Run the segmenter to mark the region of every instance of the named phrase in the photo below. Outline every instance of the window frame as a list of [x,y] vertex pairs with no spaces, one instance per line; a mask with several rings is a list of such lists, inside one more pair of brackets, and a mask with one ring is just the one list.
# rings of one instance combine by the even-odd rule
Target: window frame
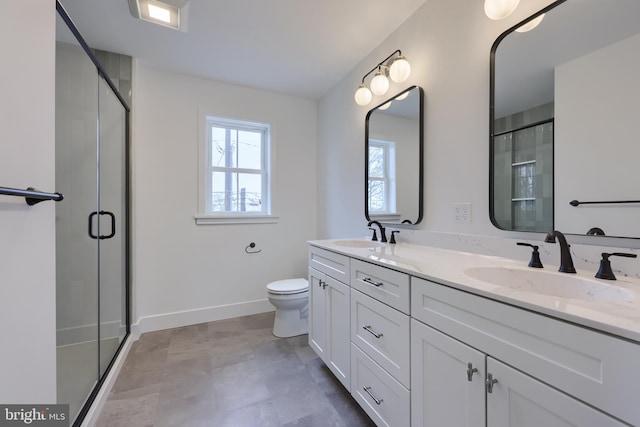
[[[271,125],[267,123],[238,119],[234,119],[201,112],[200,117],[198,163],[199,176],[198,183],[198,213],[194,216],[197,225],[212,224],[259,223],[276,223],[278,218],[272,212],[273,189],[272,184],[272,158]],[[261,210],[252,212],[232,211],[213,212],[212,185],[212,173],[215,171],[231,173],[253,174],[261,176]],[[261,134],[261,169],[256,169],[235,167],[215,166],[211,164],[212,156],[212,127],[246,131],[257,132]]]

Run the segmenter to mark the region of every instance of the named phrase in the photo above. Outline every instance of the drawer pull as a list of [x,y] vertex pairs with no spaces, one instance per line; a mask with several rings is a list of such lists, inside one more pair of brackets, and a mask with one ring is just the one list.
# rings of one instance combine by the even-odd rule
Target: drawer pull
[[382,282],[376,282],[370,278],[364,278],[363,281],[369,284],[373,285],[377,287],[379,287],[383,286],[384,283]]
[[382,337],[383,335],[384,334],[380,333],[379,334],[373,331],[370,325],[363,325],[363,329],[367,331],[373,335],[374,337],[378,339]]
[[369,386],[363,386],[363,390],[374,400],[377,405],[380,405],[383,401],[383,399],[379,399],[374,396],[370,390],[371,390],[371,387]]
[[492,393],[494,384],[498,383],[498,380],[493,378],[493,376],[490,372],[487,376],[486,383],[486,388],[488,393]]
[[478,369],[473,367],[472,363],[468,363],[467,373],[468,381],[471,382],[472,380],[473,373],[478,372]]

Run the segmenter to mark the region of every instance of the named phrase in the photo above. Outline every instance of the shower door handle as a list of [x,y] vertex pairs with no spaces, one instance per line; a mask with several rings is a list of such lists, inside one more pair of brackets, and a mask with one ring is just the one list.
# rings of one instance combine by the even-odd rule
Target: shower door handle
[[[88,232],[89,236],[93,239],[99,239],[101,240],[106,239],[110,239],[114,237],[116,233],[116,222],[115,215],[109,211],[105,211],[101,210],[100,212],[95,211],[90,214],[88,218]],[[111,220],[111,233],[108,235],[102,235],[96,236],[93,232],[93,220],[96,215],[108,215]]]
[[108,211],[100,211],[100,215],[107,215],[110,217],[111,221],[111,233],[108,235],[104,236],[100,235],[100,239],[110,239],[114,237],[116,233],[116,220],[115,216],[112,212]]
[[98,239],[98,236],[94,235],[93,232],[93,219],[98,213],[99,212],[95,211],[91,213],[88,218],[88,232],[89,236],[93,239]]

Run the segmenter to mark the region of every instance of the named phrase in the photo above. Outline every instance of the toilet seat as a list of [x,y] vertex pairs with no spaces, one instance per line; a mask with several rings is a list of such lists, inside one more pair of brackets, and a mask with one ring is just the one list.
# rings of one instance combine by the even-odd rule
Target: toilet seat
[[306,279],[301,279],[289,279],[281,280],[269,283],[267,286],[268,293],[276,295],[291,295],[303,293],[308,291],[308,283]]

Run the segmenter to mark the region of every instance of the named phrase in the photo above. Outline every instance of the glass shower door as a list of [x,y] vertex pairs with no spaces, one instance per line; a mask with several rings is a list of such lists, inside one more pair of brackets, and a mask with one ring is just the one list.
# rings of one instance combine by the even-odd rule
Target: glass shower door
[[101,76],[99,84],[99,211],[98,232],[101,237],[98,241],[99,273],[99,292],[100,358],[100,376],[103,375],[117,351],[126,334],[126,242],[126,196],[126,163],[125,159],[126,137],[126,111],[105,80]]
[[56,293],[57,329],[57,388],[58,402],[70,404],[70,419],[75,418],[98,381],[99,332],[98,323],[98,289],[96,285],[98,274],[98,245],[87,234],[88,213],[98,210],[97,188],[98,184],[97,171],[98,154],[97,150],[98,78],[95,66],[62,20],[57,19],[56,68],[56,188],[65,195],[64,200],[56,204]]
[[110,366],[128,333],[127,279],[128,251],[127,225],[128,181],[127,158],[128,108],[115,91],[115,86],[105,80],[105,69],[80,36],[70,30],[73,26],[58,8],[56,44],[56,186],[65,196],[62,202],[56,204],[56,239],[57,373],[57,401],[70,407],[70,421],[73,426],[79,426],[87,412]]

